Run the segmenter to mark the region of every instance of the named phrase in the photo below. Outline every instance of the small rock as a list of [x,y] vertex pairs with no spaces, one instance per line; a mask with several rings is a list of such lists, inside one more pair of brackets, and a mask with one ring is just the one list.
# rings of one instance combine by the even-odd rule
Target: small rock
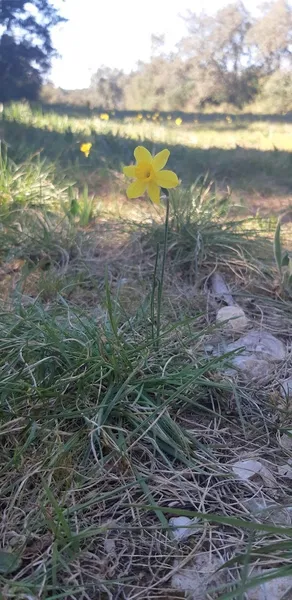
[[245,348],[246,353],[249,352],[255,354],[258,358],[265,359],[272,362],[284,360],[286,356],[286,349],[282,341],[278,340],[276,337],[269,333],[264,331],[259,331],[253,330],[236,341],[228,345],[228,351],[236,350],[242,347]]
[[250,498],[242,502],[243,506],[249,510],[252,515],[256,516],[257,520],[270,523],[271,522],[275,525],[284,525],[291,526],[292,518],[292,507],[282,507],[281,505],[275,504],[275,502],[269,500],[258,498]]
[[107,555],[115,556],[116,554],[116,544],[114,539],[108,538],[104,540],[104,549]]
[[258,461],[254,460],[242,460],[237,462],[233,464],[232,469],[234,473],[239,479],[243,481],[247,481],[253,477],[254,475],[259,474],[262,468],[262,464]]
[[173,517],[169,519],[169,523],[173,536],[177,541],[181,541],[187,538],[195,533],[198,529],[198,518],[191,519],[187,517],[183,516],[178,517]]
[[260,379],[268,376],[270,372],[270,367],[269,363],[265,360],[257,358],[256,355],[251,354],[249,355],[242,354],[232,358],[231,363],[245,375],[250,379]]
[[219,273],[215,272],[211,277],[211,284],[212,292],[216,299],[222,300],[227,303],[225,304],[231,305],[229,306],[234,305],[234,301],[229,289],[223,278]]
[[288,398],[287,397],[292,399],[292,376],[281,383],[281,394],[284,398]]
[[214,352],[214,346],[211,344],[206,344],[204,347],[205,352],[209,354]]
[[264,466],[260,461],[254,460],[241,460],[233,464],[232,469],[235,475],[242,481],[247,481],[252,479],[256,476],[260,476],[260,478],[265,482],[266,487],[273,488],[277,485],[274,477],[267,467]]
[[[292,596],[290,592],[292,587],[292,576],[288,576],[279,578],[268,581],[250,590],[246,594],[246,600],[291,600]],[[258,570],[251,573],[250,577],[269,574],[269,570],[262,570],[258,569]],[[289,596],[287,595],[289,592]]]
[[224,571],[217,571],[223,565],[218,558],[210,556],[209,552],[203,552],[205,553],[198,554],[195,560],[186,567],[175,573],[172,578],[172,587],[177,590],[187,593],[190,600],[205,600],[208,588],[214,588],[225,583]]
[[292,451],[292,436],[285,433],[280,436],[280,446],[286,450],[291,451]]
[[224,323],[227,328],[236,332],[240,332],[244,330],[247,326],[249,322],[243,310],[238,306],[226,306],[219,309],[216,318],[217,323]]

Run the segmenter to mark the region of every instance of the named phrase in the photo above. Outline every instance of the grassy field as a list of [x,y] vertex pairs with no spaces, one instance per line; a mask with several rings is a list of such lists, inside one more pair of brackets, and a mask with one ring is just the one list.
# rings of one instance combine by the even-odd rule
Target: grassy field
[[[35,153],[40,153],[40,157],[48,159],[60,174],[79,184],[85,180],[95,193],[103,190],[107,178],[106,192],[116,194],[119,188],[121,164],[130,164],[136,144],[141,142],[152,151],[158,151],[167,145],[171,152],[171,160],[184,184],[189,185],[208,172],[211,179],[215,179],[218,186],[224,190],[229,186],[237,203],[247,204],[255,210],[260,209],[269,214],[271,210],[278,210],[287,203],[291,190],[292,122],[290,116],[279,115],[263,116],[255,115],[185,114],[115,113],[103,113],[71,108],[66,114],[64,107],[31,107],[26,104],[15,104],[4,109],[2,123],[3,135],[10,149],[11,157],[20,162]],[[79,147],[82,141],[90,141],[93,145],[88,161],[80,155]],[[101,119],[99,115],[106,116],[108,120]]]
[[[110,114],[101,120],[99,113],[19,104],[5,107],[1,119],[0,221],[0,367],[1,371],[0,480],[1,511],[0,599],[122,600],[187,598],[187,592],[173,589],[173,576],[204,553],[215,567],[226,565],[222,576],[203,598],[227,600],[261,599],[250,595],[263,580],[291,574],[291,476],[278,469],[291,461],[291,446],[286,444],[291,425],[291,399],[281,397],[281,381],[291,375],[291,293],[284,287],[275,264],[272,241],[278,215],[288,206],[291,189],[292,124],[286,116],[182,115]],[[229,375],[230,353],[209,354],[210,343],[220,348],[235,335],[215,326],[218,303],[210,291],[210,279],[215,270],[222,275],[253,326],[274,334],[288,346],[287,360],[270,368],[269,375],[259,382]],[[167,146],[171,152],[169,167],[178,174],[183,184],[170,194],[170,216],[162,297],[161,293],[165,206],[153,207],[145,200],[127,201],[122,166],[131,163],[137,142],[154,153]],[[274,485],[236,479],[231,465],[242,458],[261,460],[273,475]],[[170,517],[186,514],[197,518],[195,534],[177,543],[169,524]],[[247,507],[251,498],[270,508],[257,514]],[[88,159],[79,151],[81,142],[93,143]]]

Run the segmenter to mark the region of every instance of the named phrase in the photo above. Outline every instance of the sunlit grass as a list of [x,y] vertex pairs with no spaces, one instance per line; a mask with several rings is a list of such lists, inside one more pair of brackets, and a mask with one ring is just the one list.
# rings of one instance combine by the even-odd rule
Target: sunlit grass
[[192,119],[187,115],[185,120],[179,117],[170,121],[167,115],[149,119],[140,113],[132,117],[127,116],[118,120],[106,113],[84,117],[77,117],[66,115],[60,115],[53,111],[44,111],[30,108],[29,105],[14,104],[4,110],[4,118],[8,120],[16,120],[24,125],[56,132],[63,133],[70,129],[72,133],[89,136],[93,133],[117,135],[135,140],[151,140],[155,142],[174,144],[182,144],[189,147],[195,147],[207,149],[214,147],[225,149],[232,149],[238,146],[266,151],[275,149],[292,151],[292,123],[273,123],[261,120],[260,115],[257,121],[250,123],[236,115],[207,123],[204,119]]
[[[291,186],[291,155],[292,123],[263,120],[255,116],[251,119],[246,115],[191,115],[182,113],[180,118],[176,114],[140,113],[126,114],[71,110],[66,114],[53,108],[14,103],[5,107],[2,116],[1,127],[10,157],[18,163],[34,155],[36,160],[48,159],[57,178],[79,184],[81,191],[86,184],[92,193],[110,196],[125,195],[125,184],[120,174],[123,166],[132,162],[135,145],[143,143],[153,154],[166,147],[171,151],[171,162],[170,167],[187,186],[194,183],[198,176],[209,174],[222,189],[231,188],[239,201],[252,198],[256,202],[260,199],[287,197]],[[80,150],[86,144],[91,144],[89,156],[84,155]],[[101,119],[101,114],[108,114],[108,119]]]

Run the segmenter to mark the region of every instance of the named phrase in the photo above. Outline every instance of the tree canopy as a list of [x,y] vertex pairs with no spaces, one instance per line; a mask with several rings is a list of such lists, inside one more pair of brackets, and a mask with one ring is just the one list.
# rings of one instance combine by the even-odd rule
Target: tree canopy
[[43,74],[47,72],[50,66],[51,60],[55,52],[51,40],[51,29],[63,20],[56,9],[49,0],[0,0],[0,101],[23,98],[33,99],[37,97],[42,81]]

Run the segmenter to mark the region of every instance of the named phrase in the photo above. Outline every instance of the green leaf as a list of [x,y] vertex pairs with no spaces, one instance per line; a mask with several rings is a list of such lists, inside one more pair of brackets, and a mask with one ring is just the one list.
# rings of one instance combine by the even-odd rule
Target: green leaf
[[283,266],[287,267],[289,264],[289,255],[287,251],[286,251],[283,256],[281,260],[281,264],[282,268]]
[[71,215],[76,216],[79,212],[79,204],[77,200],[76,199],[72,199],[71,201],[70,210]]
[[7,574],[12,573],[17,570],[20,566],[21,562],[20,558],[14,554],[0,550],[0,573],[3,574]]

